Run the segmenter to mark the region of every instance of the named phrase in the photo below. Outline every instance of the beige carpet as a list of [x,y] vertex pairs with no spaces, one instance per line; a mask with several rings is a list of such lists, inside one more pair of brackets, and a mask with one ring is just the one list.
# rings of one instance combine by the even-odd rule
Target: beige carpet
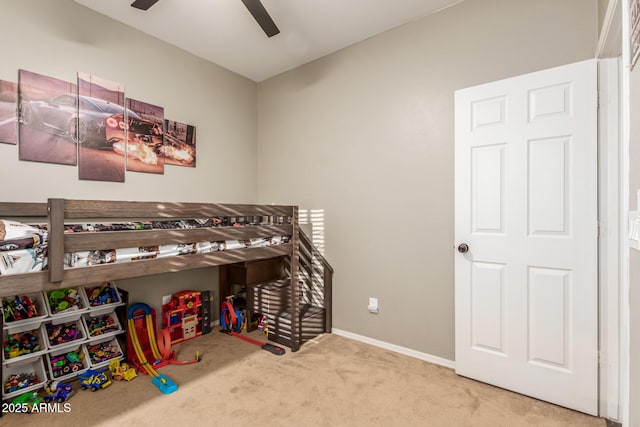
[[476,426],[605,426],[605,421],[457,376],[451,370],[334,335],[324,335],[302,346],[299,352],[277,357],[250,344],[215,331],[209,335],[195,339],[179,347],[179,358],[192,358],[196,348],[203,352],[203,362],[194,365],[166,367],[160,371],[178,383],[180,390],[170,395],[163,395],[152,385],[149,377],[140,375],[130,383],[116,382],[107,389],[95,392],[79,391],[70,400],[72,411],[67,414],[9,414],[0,419],[0,425],[13,426],[176,426]]

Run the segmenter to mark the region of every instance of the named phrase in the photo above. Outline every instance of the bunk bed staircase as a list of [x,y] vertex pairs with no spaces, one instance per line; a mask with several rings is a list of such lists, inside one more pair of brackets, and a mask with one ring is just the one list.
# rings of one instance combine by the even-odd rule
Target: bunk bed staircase
[[[292,298],[289,278],[264,282],[256,285],[254,289],[253,304],[253,311],[267,315],[268,333],[269,339],[294,349],[304,343],[325,332],[331,332],[332,318],[331,311],[333,269],[326,259],[315,246],[303,230],[299,229],[299,252],[297,281],[298,285],[297,298]],[[284,268],[286,277],[291,277],[291,266],[290,257],[284,257]],[[296,324],[292,325],[291,304],[298,304],[297,312],[299,313]],[[299,343],[292,342],[292,327],[298,329]]]

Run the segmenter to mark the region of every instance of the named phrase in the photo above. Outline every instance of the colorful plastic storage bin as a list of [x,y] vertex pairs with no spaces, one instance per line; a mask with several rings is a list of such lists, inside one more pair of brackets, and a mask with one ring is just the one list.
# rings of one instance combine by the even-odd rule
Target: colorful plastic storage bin
[[78,345],[87,339],[87,334],[82,321],[79,319],[75,320],[62,322],[49,321],[51,322],[44,322],[41,327],[42,329],[43,335],[47,340],[48,349],[59,349]]
[[91,368],[100,368],[108,365],[111,360],[118,359],[123,357],[123,353],[116,337],[110,339],[100,340],[88,343],[86,346],[87,353],[89,356],[89,360]]
[[113,336],[123,331],[121,326],[115,313],[101,314],[94,316],[91,315],[94,314],[90,312],[82,318],[89,341],[100,340],[103,338]]
[[89,358],[84,345],[79,345],[81,346],[50,351],[46,356],[47,363],[50,379],[57,380],[62,380],[69,379],[80,373],[85,372],[89,367]]
[[3,367],[2,380],[2,395],[3,399],[10,399],[27,392],[37,390],[43,387],[47,380],[47,376],[42,356],[23,361],[14,363]]
[[0,304],[4,318],[4,329],[7,329],[28,324],[38,324],[48,316],[48,311],[46,307],[44,295],[40,292],[36,293],[23,294],[7,297],[0,298]]
[[63,288],[45,292],[47,310],[50,318],[57,319],[61,322],[65,319],[74,320],[79,319],[81,314],[87,311],[88,305],[83,291],[78,288]]
[[42,333],[40,326],[32,329],[34,325],[28,324],[20,328],[16,327],[11,330],[3,330],[3,348],[2,354],[4,363],[7,364],[29,359],[40,356],[46,352],[48,347]]

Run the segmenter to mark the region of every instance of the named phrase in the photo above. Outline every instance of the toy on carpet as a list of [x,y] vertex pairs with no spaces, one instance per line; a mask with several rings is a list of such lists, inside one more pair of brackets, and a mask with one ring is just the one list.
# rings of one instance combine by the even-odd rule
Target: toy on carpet
[[162,328],[170,333],[171,344],[176,344],[180,342],[200,336],[203,334],[201,318],[202,316],[202,299],[200,291],[185,290],[173,294],[169,303],[162,305]]
[[111,385],[111,381],[107,377],[105,373],[106,368],[99,370],[89,370],[83,373],[78,374],[78,378],[80,382],[82,390],[90,389],[93,392],[98,390],[103,389]]
[[70,383],[63,383],[59,381],[55,380],[49,380],[46,384],[44,390],[44,402],[56,402],[61,403],[65,401],[73,395],[74,391]]
[[134,367],[130,367],[127,363],[122,362],[118,359],[110,361],[109,368],[113,379],[118,381],[122,381],[124,380],[129,381],[137,377],[136,371]]
[[200,356],[198,350],[195,354],[195,358],[191,360],[176,360],[176,352],[171,349],[172,343],[171,334],[168,329],[162,329],[159,333],[157,340],[157,346],[163,361],[165,361],[171,364],[183,365],[187,364],[191,364],[200,362]]
[[159,352],[155,338],[155,329],[153,323],[151,307],[143,303],[137,303],[130,306],[128,310],[128,327],[129,335],[137,360],[140,365],[152,378],[152,382],[162,393],[167,394],[175,392],[178,388],[177,384],[164,375],[157,372],[147,360],[143,348],[141,347],[136,326],[134,320],[136,311],[142,311],[145,315],[147,338],[151,353],[156,360],[160,361],[162,358]]
[[12,400],[11,404],[20,409],[21,412],[28,413],[32,412],[34,406],[38,406],[44,399],[38,396],[38,392],[36,391],[25,393],[17,397]]
[[220,318],[221,332],[238,338],[258,346],[262,349],[276,355],[280,356],[285,354],[285,350],[281,347],[270,343],[264,343],[241,334],[242,326],[243,322],[242,315],[233,305],[233,297],[226,297],[226,301],[222,303]]

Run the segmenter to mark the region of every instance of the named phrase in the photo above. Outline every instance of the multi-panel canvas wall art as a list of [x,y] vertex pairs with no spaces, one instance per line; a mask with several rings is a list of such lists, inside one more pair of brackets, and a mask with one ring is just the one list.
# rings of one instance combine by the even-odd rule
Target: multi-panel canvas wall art
[[18,84],[0,80],[0,143],[18,144],[19,159],[23,160],[68,165],[78,165],[79,178],[85,180],[125,182],[125,171],[164,174],[164,164],[190,167],[196,167],[196,127],[184,123],[164,119],[164,108],[145,102],[125,97],[124,85],[87,73],[78,72],[76,84],[25,70],[18,70]]
[[78,73],[78,162],[80,179],[119,182],[125,182],[125,160],[124,155],[126,119],[125,106],[124,85],[84,73]]
[[77,143],[78,137],[77,130],[77,89],[75,84],[24,70],[19,70],[19,159],[24,160],[71,165],[77,165]]
[[163,107],[156,106],[148,103],[132,99],[126,99],[127,113],[127,132],[126,163],[128,171],[144,172],[160,174],[164,174],[164,144],[163,137],[164,111]]
[[173,165],[191,167],[195,167],[196,163],[196,136],[195,127],[187,124],[169,120],[165,120],[164,146],[165,154],[165,163]]
[[12,82],[0,80],[0,143],[17,144],[17,84]]

